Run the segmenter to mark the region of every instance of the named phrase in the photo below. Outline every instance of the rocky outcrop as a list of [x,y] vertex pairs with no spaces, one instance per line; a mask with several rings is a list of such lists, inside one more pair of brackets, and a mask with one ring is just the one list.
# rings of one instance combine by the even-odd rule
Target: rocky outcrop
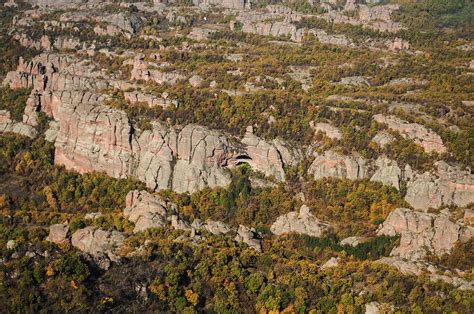
[[216,30],[208,28],[197,27],[193,27],[193,28],[189,34],[188,33],[187,37],[193,40],[200,41],[208,39],[212,34],[216,32]]
[[261,252],[262,248],[261,240],[258,234],[255,230],[254,228],[249,228],[245,226],[241,225],[239,225],[239,227],[237,231],[237,234],[234,239],[235,241],[244,243],[248,245],[249,247],[254,249],[259,252]]
[[[246,146],[245,149],[246,155],[240,156],[238,157],[237,162],[247,162],[255,171],[260,171],[266,175],[274,178],[279,181],[285,181],[285,174],[283,169],[284,161],[281,153],[273,143],[273,145],[259,138],[253,134],[253,127],[248,127],[244,137],[240,142]],[[287,164],[291,164],[291,154],[288,149],[286,153],[288,159]],[[280,141],[277,145],[284,147]]]
[[378,145],[382,148],[386,147],[388,145],[394,141],[395,139],[390,133],[383,131],[378,133],[373,137],[372,141]]
[[171,100],[166,97],[159,97],[149,94],[142,92],[124,92],[124,98],[132,104],[142,103],[146,103],[150,107],[152,108],[157,106],[161,107],[165,109],[171,106],[177,106],[178,102],[175,100]]
[[179,80],[184,80],[186,77],[180,73],[176,72],[164,72],[158,69],[158,64],[152,62],[148,62],[144,60],[144,56],[140,55],[135,58],[126,62],[126,64],[131,64],[133,67],[131,71],[131,80],[141,81],[153,81],[158,84],[162,84],[166,83],[172,85],[176,84]]
[[14,133],[22,135],[31,138],[37,137],[37,131],[33,127],[22,122],[15,122],[11,119],[10,112],[5,110],[0,110],[0,133]]
[[353,237],[348,237],[340,241],[340,245],[342,245],[342,246],[346,245],[350,246],[355,247],[364,242],[365,240],[364,238],[356,236],[351,236]]
[[69,228],[67,225],[63,224],[54,224],[49,227],[49,234],[46,240],[53,243],[57,244],[61,244],[66,243],[70,240],[68,240],[69,232]]
[[469,170],[462,170],[457,167],[453,167],[442,161],[440,161],[435,164],[436,169],[420,174],[414,175],[412,179],[407,183],[407,191],[405,199],[412,206],[419,209],[426,210],[429,208],[437,208],[444,205],[448,206],[452,205],[461,206],[466,206],[471,203],[474,203],[474,177]]
[[166,219],[170,212],[167,207],[174,207],[145,191],[130,191],[126,197],[126,207],[124,210],[124,217],[130,221],[134,222],[135,226],[133,232],[135,233],[143,231],[150,228],[156,228],[163,227],[166,223]]
[[400,190],[403,181],[408,181],[412,177],[413,173],[410,166],[406,165],[404,169],[401,169],[395,161],[389,159],[384,155],[377,158],[375,162],[375,171],[373,175],[370,180],[373,181],[381,182],[385,185],[392,186]]
[[451,273],[447,272],[444,274],[439,274],[443,272],[434,266],[425,262],[419,261],[408,261],[398,257],[385,257],[377,261],[395,268],[402,273],[406,275],[410,275],[419,276],[426,272],[429,276],[429,279],[434,282],[440,280],[447,283],[452,285],[456,288],[462,290],[474,290],[474,282],[466,280]]
[[370,177],[371,171],[368,161],[356,154],[352,156],[345,156],[331,150],[325,152],[322,154],[316,154],[316,157],[308,169],[308,173],[313,176],[315,180],[327,177],[338,178],[342,179],[346,178],[352,180],[356,180]]
[[330,230],[330,226],[322,222],[309,212],[309,208],[305,205],[303,205],[298,212],[294,211],[279,217],[277,219],[272,225],[270,229],[274,234],[279,235],[290,233],[306,234],[307,235],[316,237],[320,237]]
[[120,232],[116,231],[108,231],[94,227],[88,227],[77,230],[72,236],[71,241],[72,245],[81,251],[90,254],[102,269],[108,269],[110,266],[110,262],[119,262],[120,260],[118,253],[125,239],[124,235]]
[[400,235],[400,245],[392,250],[391,255],[411,260],[419,260],[425,257],[428,251],[439,256],[450,252],[457,241],[466,241],[474,236],[474,228],[466,226],[459,222],[453,222],[444,214],[435,215],[403,208],[398,208],[389,215],[378,231],[377,235],[384,235],[391,236]]
[[418,144],[423,147],[425,151],[429,153],[434,152],[442,154],[447,151],[440,136],[431,130],[426,128],[420,124],[414,123],[409,123],[398,118],[394,116],[386,116],[378,114],[373,117],[377,123],[386,124],[389,129],[399,132],[404,138],[412,139]]
[[342,138],[342,134],[340,130],[336,127],[328,123],[318,123],[314,124],[313,129],[317,132],[321,132],[325,133],[328,137],[332,139],[341,140]]
[[332,257],[322,265],[321,268],[322,270],[333,267],[337,267],[339,264],[340,259],[335,257]]

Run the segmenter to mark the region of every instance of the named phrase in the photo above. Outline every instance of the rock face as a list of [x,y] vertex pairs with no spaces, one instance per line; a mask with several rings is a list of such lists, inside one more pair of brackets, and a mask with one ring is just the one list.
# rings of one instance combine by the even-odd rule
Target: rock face
[[326,134],[329,138],[334,139],[341,140],[342,138],[342,134],[340,130],[336,127],[328,123],[316,123],[313,128],[314,128],[315,132],[322,132]]
[[430,130],[419,124],[413,123],[409,123],[398,118],[394,116],[386,116],[378,114],[373,117],[377,123],[386,124],[389,129],[399,132],[404,138],[412,139],[418,144],[423,147],[425,151],[429,153],[434,152],[442,154],[447,151],[440,136],[431,130]]
[[339,258],[331,257],[329,260],[324,263],[321,267],[321,269],[325,269],[338,266],[339,264]]
[[465,241],[474,236],[474,228],[462,224],[457,222],[452,222],[448,217],[443,214],[438,215],[425,213],[403,208],[398,208],[389,215],[386,220],[378,231],[378,235],[384,235],[391,236],[400,235],[400,245],[392,250],[391,255],[412,260],[420,260],[429,252],[433,253],[440,256],[451,251],[457,241]]
[[18,134],[32,138],[36,137],[37,131],[33,127],[22,122],[14,122],[10,117],[10,112],[4,110],[0,110],[0,133],[14,133]]
[[262,248],[261,240],[260,239],[255,229],[246,227],[247,226],[239,225],[239,227],[237,231],[237,236],[233,239],[238,242],[242,242],[246,244],[250,247],[254,249],[259,252],[261,252]]
[[316,180],[326,177],[341,178],[339,179],[345,178],[353,180],[356,180],[370,177],[371,170],[368,164],[368,161],[358,155],[350,156],[345,156],[330,150],[321,155],[317,154],[315,159],[308,170],[308,173],[313,175]]
[[50,226],[49,230],[49,234],[46,240],[56,244],[60,244],[68,242],[69,228],[67,225],[63,224],[55,224]]
[[166,217],[168,213],[167,204],[164,202],[145,191],[130,191],[126,197],[126,207],[124,210],[124,217],[135,223],[134,233],[140,232],[150,228],[154,228],[163,227],[166,222]]
[[385,156],[379,156],[375,162],[375,171],[373,175],[370,180],[375,181],[381,182],[385,185],[392,186],[400,190],[402,181],[408,181],[412,176],[412,171],[410,166],[408,165],[402,170],[395,161],[389,159]]
[[407,191],[405,199],[411,205],[416,208],[426,210],[431,207],[437,208],[443,205],[450,205],[465,206],[474,201],[474,177],[468,169],[464,171],[456,167],[449,166],[446,162],[440,161],[435,164],[437,171],[429,171],[422,174],[415,175],[413,179],[408,182],[407,187]]
[[271,225],[271,230],[274,234],[279,235],[290,233],[306,234],[307,235],[316,237],[320,237],[326,232],[330,229],[329,225],[322,222],[309,212],[309,208],[305,205],[303,205],[298,212],[294,211],[276,218],[278,219]]
[[[124,241],[125,238],[123,234],[117,231],[108,231],[92,227],[86,227],[78,230],[73,234],[71,239],[72,245],[81,251],[89,254],[97,260],[106,261],[119,262],[120,258],[117,254]],[[106,262],[106,263],[99,265],[107,269],[111,264]]]
[[[272,176],[279,181],[284,181],[285,177],[283,167],[284,161],[281,153],[274,144],[270,144],[254,135],[251,127],[248,127],[244,137],[241,141],[247,147],[245,148],[246,156],[242,156],[238,162],[246,162],[255,170],[260,171],[267,176]],[[288,164],[291,163],[292,155],[288,152],[287,156],[291,160],[286,160]],[[281,147],[284,147],[281,142],[276,144]]]

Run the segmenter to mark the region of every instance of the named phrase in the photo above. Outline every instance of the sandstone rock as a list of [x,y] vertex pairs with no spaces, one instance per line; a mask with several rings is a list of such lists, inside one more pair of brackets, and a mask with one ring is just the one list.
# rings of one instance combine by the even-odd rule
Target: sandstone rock
[[171,100],[163,97],[157,97],[153,95],[141,92],[124,92],[124,98],[132,104],[142,103],[146,103],[148,106],[152,108],[158,106],[162,107],[165,109],[169,107],[170,106],[175,106],[175,108],[178,104],[179,103],[175,100]]
[[340,241],[340,245],[346,245],[350,246],[355,247],[360,244],[364,242],[365,239],[361,237],[353,236],[344,239]]
[[321,155],[317,154],[315,159],[308,169],[308,173],[313,175],[315,180],[326,177],[343,178],[354,180],[370,177],[371,171],[367,161],[359,155],[355,154],[352,156],[345,156],[330,150]]
[[389,159],[384,155],[377,158],[375,162],[375,171],[373,175],[370,180],[375,181],[381,182],[385,185],[392,186],[400,190],[402,182],[410,179],[412,175],[412,171],[410,166],[408,165],[402,170],[395,161]]
[[329,260],[324,263],[321,267],[321,269],[325,269],[338,266],[339,264],[339,258],[331,257]]
[[410,275],[419,276],[424,273],[428,273],[431,281],[436,281],[440,280],[452,285],[456,288],[463,290],[474,290],[474,283],[459,277],[451,275],[443,275],[437,274],[441,271],[434,266],[427,263],[419,261],[408,261],[398,257],[383,257],[379,262],[390,266],[395,268],[405,275]]
[[328,137],[332,139],[341,140],[342,138],[342,134],[340,130],[336,127],[328,123],[316,123],[313,127],[316,133],[317,132],[321,132],[325,133]]
[[117,254],[125,239],[124,235],[120,232],[116,231],[108,231],[96,228],[97,227],[87,227],[82,229],[77,230],[72,236],[71,242],[73,246],[82,251],[89,254],[96,259],[101,259],[105,258],[113,262],[119,262],[120,258]]
[[204,40],[209,38],[212,34],[216,32],[216,30],[208,28],[194,27],[193,28],[189,34],[186,36],[189,38],[198,41]]
[[22,122],[14,122],[10,117],[10,113],[5,110],[0,110],[0,133],[14,133],[29,137],[29,138],[33,138],[37,136],[37,131],[33,127]]
[[376,143],[378,145],[383,148],[393,142],[395,139],[390,133],[383,131],[378,133],[373,137],[372,141]]
[[263,172],[267,176],[273,176],[277,181],[285,181],[285,174],[283,168],[283,162],[281,154],[275,146],[254,135],[252,131],[248,129],[244,137],[241,141],[246,147],[245,152],[246,150],[247,157],[243,158],[241,162],[247,162],[254,170]]
[[191,230],[189,223],[183,220],[179,219],[177,215],[172,215],[171,218],[171,225],[174,229],[179,230]]
[[45,139],[50,142],[54,143],[56,140],[59,130],[59,123],[56,121],[50,121],[48,130],[45,133]]
[[407,183],[407,191],[405,199],[409,204],[415,208],[425,210],[431,207],[436,208],[445,205],[465,206],[474,201],[474,177],[469,170],[462,170],[456,167],[453,167],[442,161],[435,163],[436,171],[428,171],[424,173],[416,175]]
[[93,220],[97,219],[104,216],[103,215],[101,212],[93,212],[91,213],[87,213],[84,217],[84,219],[89,220]]
[[306,234],[307,235],[317,237],[321,237],[325,233],[329,231],[330,227],[329,225],[322,222],[309,212],[309,208],[305,205],[303,205],[298,212],[294,211],[279,217],[277,219],[272,225],[270,229],[274,234],[279,235],[290,233]]
[[201,227],[206,230],[210,233],[216,235],[226,234],[233,230],[226,224],[222,222],[218,221],[207,220],[203,226]]
[[195,88],[200,87],[203,81],[202,77],[201,77],[198,75],[193,75],[189,80],[190,85]]
[[441,154],[447,151],[440,136],[434,132],[417,123],[409,123],[398,118],[394,116],[386,116],[378,114],[373,117],[377,123],[386,124],[389,129],[399,132],[404,138],[408,138],[414,140],[418,144],[422,146],[427,153],[436,152]]
[[234,240],[238,242],[242,242],[246,244],[250,247],[254,249],[259,252],[261,252],[262,248],[261,240],[260,240],[259,236],[255,230],[254,228],[249,228],[245,226],[241,225],[239,225],[239,227],[237,231],[237,235],[235,236]]
[[63,224],[54,224],[49,227],[49,234],[46,240],[56,244],[60,244],[68,242],[69,227],[67,225]]
[[360,76],[354,76],[350,77],[347,77],[341,78],[340,84],[348,86],[370,86],[370,84],[368,80],[364,77]]
[[460,224],[459,222],[452,222],[448,217],[443,214],[438,215],[425,213],[403,208],[398,208],[390,214],[377,232],[378,235],[385,235],[389,236],[400,235],[400,245],[392,250],[391,255],[412,260],[419,260],[425,257],[426,253],[430,252],[440,256],[444,254],[449,253],[457,241],[466,240],[474,235],[474,228]]
[[157,198],[145,191],[132,191],[127,194],[126,201],[126,207],[124,210],[124,217],[135,223],[134,233],[140,232],[150,228],[156,228],[163,227],[166,222],[166,218],[168,211],[166,207],[166,203]]

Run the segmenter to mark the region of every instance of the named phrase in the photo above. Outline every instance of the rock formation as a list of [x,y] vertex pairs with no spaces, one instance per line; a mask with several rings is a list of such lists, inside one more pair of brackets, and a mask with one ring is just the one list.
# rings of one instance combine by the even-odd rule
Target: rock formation
[[316,237],[320,237],[324,234],[330,230],[330,226],[322,222],[310,213],[309,209],[306,205],[302,205],[299,212],[293,211],[279,217],[276,220],[272,225],[270,229],[274,234],[279,235],[290,233],[306,234],[307,235]]
[[378,231],[377,235],[384,235],[391,236],[400,235],[400,245],[392,250],[391,255],[411,260],[420,260],[429,252],[440,256],[451,251],[457,241],[466,241],[474,236],[474,227],[466,226],[458,222],[452,222],[449,217],[443,214],[436,215],[403,208],[398,208],[389,215]]
[[370,180],[373,181],[381,182],[385,185],[393,186],[399,190],[403,181],[408,181],[412,177],[413,173],[410,166],[406,165],[404,169],[401,169],[395,161],[389,159],[385,156],[379,156],[375,162],[375,171],[373,175]]
[[313,129],[317,132],[321,132],[325,133],[328,137],[332,139],[341,140],[342,138],[342,134],[340,130],[336,127],[328,123],[318,123],[314,124]]
[[233,239],[238,242],[242,242],[246,244],[251,248],[255,249],[256,251],[261,252],[262,248],[261,240],[260,240],[258,235],[254,228],[249,228],[245,226],[241,225],[239,225],[239,227],[237,231],[237,236]]
[[153,196],[145,191],[130,191],[126,197],[126,207],[124,210],[124,217],[129,220],[135,223],[134,233],[140,232],[150,228],[156,228],[163,227],[166,222],[166,218],[168,214],[167,204],[158,198]]
[[406,275],[410,275],[419,276],[424,273],[428,274],[431,281],[435,282],[440,280],[452,285],[456,288],[462,290],[474,290],[474,283],[450,273],[444,274],[438,274],[443,271],[439,269],[432,265],[425,262],[419,261],[408,261],[398,257],[385,257],[381,259],[380,258],[379,262],[390,266],[395,268],[402,273]]
[[33,127],[22,122],[14,122],[10,116],[10,112],[4,110],[0,110],[0,133],[14,133],[29,137],[29,138],[33,138],[37,136],[37,131]]
[[417,123],[409,123],[398,118],[394,116],[386,116],[378,114],[373,117],[377,123],[386,124],[389,129],[399,132],[404,138],[412,139],[418,144],[422,146],[427,153],[436,152],[441,154],[447,151],[440,136],[434,132]]
[[111,262],[119,262],[120,258],[118,252],[122,245],[125,239],[124,235],[120,232],[116,231],[108,231],[94,227],[88,227],[77,230],[72,236],[71,242],[73,246],[82,251],[89,254],[98,262],[100,267],[104,269],[109,268]]
[[56,244],[62,244],[68,242],[69,231],[69,227],[67,225],[63,224],[54,224],[49,227],[49,234],[46,240]]
[[457,167],[453,167],[442,161],[435,163],[436,170],[432,170],[421,174],[414,175],[412,179],[407,184],[407,191],[405,199],[411,205],[416,208],[426,210],[431,207],[437,208],[443,205],[447,205],[466,206],[470,203],[474,203],[474,177],[469,170],[462,170]]
[[315,159],[312,163],[308,170],[308,173],[314,176],[314,179],[320,179],[326,177],[340,178],[341,179],[345,178],[353,180],[356,180],[370,177],[371,170],[367,160],[358,155],[349,156],[345,156],[331,150],[325,152],[322,154],[317,154]]

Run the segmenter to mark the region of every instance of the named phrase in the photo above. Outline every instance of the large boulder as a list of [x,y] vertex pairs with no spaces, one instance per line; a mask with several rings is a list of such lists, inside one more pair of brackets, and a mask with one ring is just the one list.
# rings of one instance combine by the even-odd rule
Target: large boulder
[[49,227],[49,234],[46,240],[56,244],[61,244],[66,243],[70,240],[68,240],[69,232],[69,228],[67,225],[63,224],[54,224]]
[[309,209],[306,205],[302,205],[299,212],[293,211],[279,217],[277,219],[272,225],[270,229],[274,234],[279,235],[290,233],[294,233],[303,234],[316,237],[320,237],[330,230],[330,226],[320,221],[320,220],[310,213]]
[[156,197],[145,191],[136,191],[136,190],[128,193],[126,197],[126,207],[124,210],[124,217],[135,223],[134,233],[140,232],[150,228],[156,228],[163,227],[166,223],[166,218],[168,214],[167,204],[157,197]]
[[118,253],[125,239],[124,235],[120,232],[116,231],[109,231],[90,226],[76,231],[72,236],[71,242],[73,246],[83,252],[90,254],[96,261],[100,261],[99,267],[106,268],[110,267],[110,262],[119,262],[120,260]]
[[474,236],[474,228],[469,226],[465,226],[460,222],[453,222],[444,214],[433,214],[416,211],[404,208],[399,208],[391,212],[376,234],[391,236],[400,235],[400,245],[392,250],[391,255],[411,260],[419,260],[425,257],[428,252],[432,253],[439,256],[450,252],[451,250],[458,241],[465,241]]

